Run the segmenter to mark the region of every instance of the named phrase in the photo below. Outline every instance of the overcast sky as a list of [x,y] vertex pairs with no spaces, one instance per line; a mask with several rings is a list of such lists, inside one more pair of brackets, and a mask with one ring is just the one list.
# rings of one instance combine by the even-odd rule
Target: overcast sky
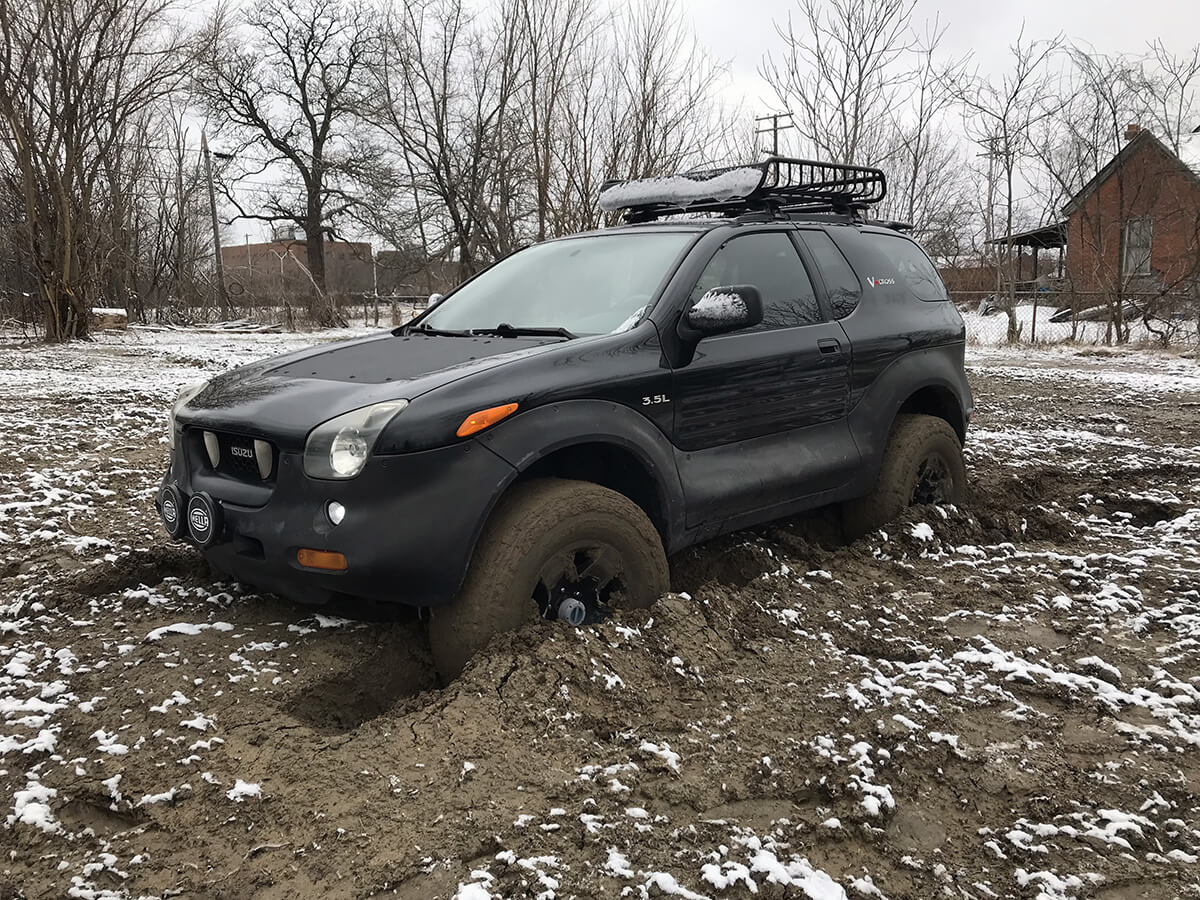
[[[938,18],[948,28],[942,45],[948,55],[959,56],[969,51],[982,73],[998,71],[1004,64],[1006,54],[1025,22],[1027,38],[1049,38],[1061,32],[1070,39],[1089,43],[1102,53],[1141,52],[1156,38],[1161,38],[1170,50],[1181,54],[1200,41],[1200,2],[1193,0],[977,0],[918,0],[913,25],[922,32],[925,22]],[[731,101],[741,101],[747,110],[758,115],[775,109],[769,87],[758,76],[756,71],[765,50],[779,51],[781,44],[772,23],[785,22],[789,11],[796,8],[795,0],[680,0],[684,9],[692,15],[698,38],[716,58],[729,62],[732,82],[726,93]]]
[[[957,0],[918,0],[912,24],[921,33],[936,17],[947,29],[941,48],[949,59],[971,52],[973,65],[985,74],[1002,71],[1008,50],[1025,24],[1026,38],[1049,38],[1061,33],[1069,39],[1090,44],[1100,53],[1145,52],[1148,43],[1160,37],[1170,50],[1180,55],[1200,41],[1200,0]],[[795,0],[679,0],[682,10],[691,20],[699,41],[714,58],[729,65],[729,79],[724,94],[731,106],[740,105],[744,115],[758,115],[779,110],[768,85],[756,73],[766,51],[779,53],[783,45],[774,28],[774,22],[785,22],[790,11],[796,8]],[[228,232],[234,241],[267,239],[270,230],[257,222],[235,219]],[[476,0],[481,8],[489,6],[489,0]],[[614,4],[631,0],[611,0]]]

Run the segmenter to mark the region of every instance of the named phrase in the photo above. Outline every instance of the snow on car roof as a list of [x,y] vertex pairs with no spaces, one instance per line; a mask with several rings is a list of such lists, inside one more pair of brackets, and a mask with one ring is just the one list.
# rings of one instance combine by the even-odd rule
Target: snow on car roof
[[711,177],[700,175],[676,175],[619,182],[601,191],[599,202],[601,209],[611,212],[629,207],[662,203],[684,207],[705,201],[724,201],[746,197],[761,185],[764,175],[763,167],[747,166],[719,172]]

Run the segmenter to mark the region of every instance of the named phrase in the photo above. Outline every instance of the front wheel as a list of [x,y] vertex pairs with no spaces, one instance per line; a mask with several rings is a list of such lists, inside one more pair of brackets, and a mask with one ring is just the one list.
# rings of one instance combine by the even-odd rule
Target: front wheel
[[945,420],[934,416],[919,414],[901,414],[895,418],[875,488],[869,495],[846,503],[842,509],[843,529],[847,538],[852,540],[877,529],[896,518],[910,505],[960,503],[965,497],[966,477],[961,445],[957,434]]
[[645,608],[669,589],[669,571],[660,536],[643,510],[622,494],[589,482],[547,478],[514,485],[487,523],[458,596],[447,607],[433,609],[429,627],[431,651],[439,674],[447,681],[457,676],[473,655],[494,635],[543,619],[556,619],[565,603],[594,621],[619,608]]

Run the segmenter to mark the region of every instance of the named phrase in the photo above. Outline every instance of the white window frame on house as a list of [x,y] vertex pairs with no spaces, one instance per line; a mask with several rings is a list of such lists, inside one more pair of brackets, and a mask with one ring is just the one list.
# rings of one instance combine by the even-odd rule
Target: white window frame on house
[[1122,274],[1125,278],[1152,276],[1151,262],[1153,233],[1153,221],[1150,216],[1127,219],[1122,230]]

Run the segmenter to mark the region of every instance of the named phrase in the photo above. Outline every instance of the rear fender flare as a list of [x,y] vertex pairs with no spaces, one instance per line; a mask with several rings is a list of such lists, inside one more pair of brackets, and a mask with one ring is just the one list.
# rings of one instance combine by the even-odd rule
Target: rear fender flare
[[946,391],[954,398],[958,421],[949,422],[957,434],[965,434],[966,415],[969,411],[969,394],[964,395],[963,374],[943,349],[909,353],[889,365],[874,381],[849,414],[851,429],[864,461],[870,466],[872,485],[877,475],[893,424],[904,403],[919,390],[931,387]]

